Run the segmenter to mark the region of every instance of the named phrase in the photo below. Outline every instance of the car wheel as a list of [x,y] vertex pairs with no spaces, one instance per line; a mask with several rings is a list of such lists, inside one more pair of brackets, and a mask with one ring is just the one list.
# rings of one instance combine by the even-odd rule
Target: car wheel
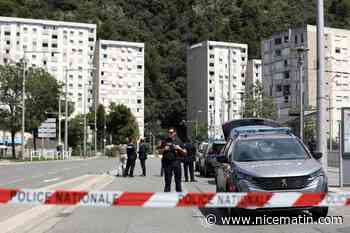
[[215,178],[216,180],[216,192],[225,192],[226,190],[226,184],[224,176],[224,172],[223,172],[222,168],[218,168],[216,174]]
[[321,218],[323,218],[327,216],[328,214],[328,207],[314,207],[316,208],[312,208],[310,211],[312,215],[312,217],[314,221],[318,221]]

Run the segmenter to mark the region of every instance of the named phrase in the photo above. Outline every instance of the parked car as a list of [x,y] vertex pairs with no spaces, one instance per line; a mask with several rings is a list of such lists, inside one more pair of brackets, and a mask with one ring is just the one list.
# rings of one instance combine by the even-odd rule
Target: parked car
[[[316,153],[312,154],[299,138],[292,134],[289,128],[285,128],[275,127],[267,121],[249,121],[249,119],[237,120],[231,123],[231,131],[227,127],[224,134],[228,141],[224,149],[225,163],[216,170],[216,186],[217,192],[284,192],[288,191],[293,192],[327,192],[328,188],[327,177],[320,163],[316,160],[321,158],[321,153]],[[328,207],[303,207],[302,209],[309,210],[315,219],[326,216],[328,212]],[[229,209],[229,215],[235,213]]]
[[222,151],[226,143],[226,141],[222,140],[216,140],[209,143],[205,152],[204,150],[203,156],[199,158],[199,167],[200,175],[207,177],[212,176],[215,172],[215,168],[217,163],[221,162],[224,158]]

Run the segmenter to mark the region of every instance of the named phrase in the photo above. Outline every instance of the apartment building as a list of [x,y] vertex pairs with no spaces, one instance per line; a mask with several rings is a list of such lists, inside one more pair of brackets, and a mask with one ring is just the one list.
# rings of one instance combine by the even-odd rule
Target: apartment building
[[27,67],[40,67],[45,69],[57,79],[63,85],[66,81],[66,74],[68,81],[68,92],[69,100],[75,103],[73,115],[84,113],[84,101],[86,101],[87,109],[93,107],[93,64],[96,39],[96,24],[91,24],[45,20],[30,19],[7,17],[0,17],[0,64],[16,63],[25,57]]
[[96,82],[97,93],[96,100],[98,104],[102,104],[108,112],[111,103],[122,104],[128,107],[136,118],[138,123],[140,136],[144,137],[144,44],[142,43],[127,42],[121,41],[99,40],[97,44],[95,57],[96,61],[97,74],[95,84]]
[[[266,93],[271,96],[275,97],[280,116],[280,121],[286,121],[290,119],[289,113],[300,107],[300,86],[297,48],[303,48],[309,51],[303,53],[302,59],[303,63],[303,69],[302,73],[304,90],[304,105],[306,110],[316,110],[317,55],[317,38],[316,27],[311,25],[307,25],[303,27],[291,29],[285,32],[277,33],[262,42],[263,70],[263,81]],[[325,27],[325,55],[327,87],[328,94],[326,97],[328,103],[327,114],[329,124],[326,126],[331,138],[336,138],[338,134],[338,124],[341,119],[340,108],[350,106],[350,30],[331,28]]]
[[231,43],[211,41],[206,41],[190,46],[187,51],[187,101],[188,99],[187,113],[188,135],[192,135],[193,129],[199,125],[208,125],[208,137],[218,139],[223,138],[221,124],[229,120],[241,118],[243,109],[243,104],[242,100],[245,89],[245,78],[247,62],[248,59],[247,54],[248,46],[244,44]]
[[262,84],[262,63],[261,59],[249,59],[248,62],[246,72],[246,77],[245,84],[246,90],[245,88],[246,93],[253,93],[253,95],[256,95],[255,90],[255,85],[258,83]]

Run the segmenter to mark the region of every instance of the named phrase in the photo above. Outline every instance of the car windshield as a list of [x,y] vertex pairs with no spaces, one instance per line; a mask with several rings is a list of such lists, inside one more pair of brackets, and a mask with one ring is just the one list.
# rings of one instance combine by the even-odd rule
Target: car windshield
[[306,151],[303,147],[300,142],[293,138],[278,138],[274,139],[255,139],[239,141],[236,146],[234,152],[234,160],[241,162],[257,161],[278,160],[285,160],[306,159],[310,158]]

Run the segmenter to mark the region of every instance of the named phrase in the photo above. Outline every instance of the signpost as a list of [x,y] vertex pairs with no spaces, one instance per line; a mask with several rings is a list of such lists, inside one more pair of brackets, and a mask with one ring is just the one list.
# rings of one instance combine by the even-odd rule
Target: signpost
[[56,118],[47,118],[40,126],[38,130],[38,137],[41,138],[56,138]]
[[342,108],[341,133],[341,154],[340,158],[341,180],[341,187],[344,183],[344,185],[350,185],[350,108]]

